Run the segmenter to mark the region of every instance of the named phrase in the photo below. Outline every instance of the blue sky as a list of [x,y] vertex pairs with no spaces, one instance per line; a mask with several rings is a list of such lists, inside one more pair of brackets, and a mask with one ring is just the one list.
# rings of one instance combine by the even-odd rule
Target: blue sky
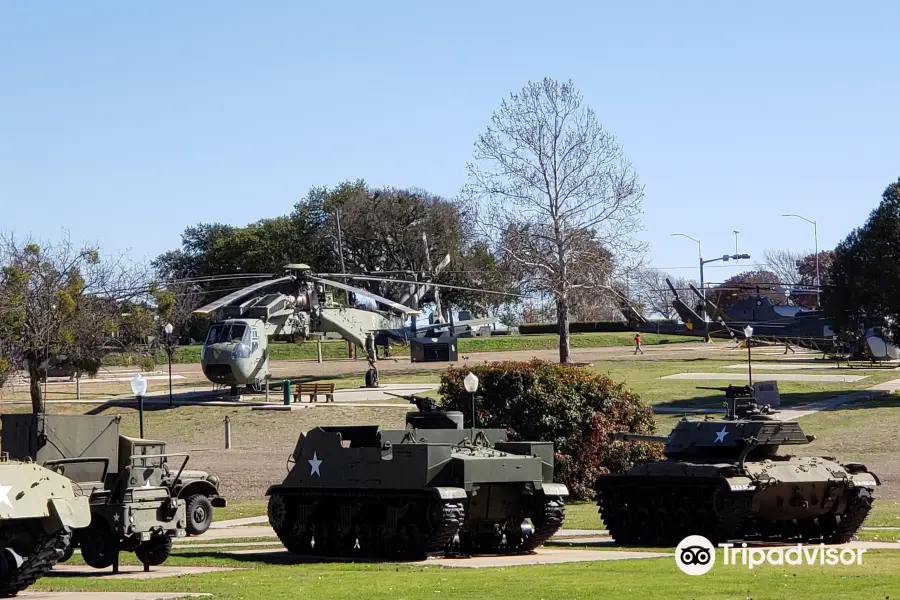
[[[541,77],[572,78],[607,129],[616,134],[646,187],[643,238],[651,243],[651,263],[660,267],[696,265],[696,244],[668,234],[677,230],[702,239],[705,257],[734,251],[733,229],[740,230],[740,250],[756,257],[767,247],[813,248],[812,225],[779,216],[792,211],[819,221],[820,248],[831,247],[868,216],[886,186],[900,175],[900,85],[896,39],[900,3],[871,1],[854,6],[836,2],[539,2],[370,3],[234,2],[130,3],[85,1],[75,3],[3,2],[0,11],[0,229],[52,239],[68,227],[74,239],[99,243],[106,252],[128,251],[138,261],[177,246],[184,227],[204,220],[240,224],[288,212],[310,187],[363,177],[372,185],[415,186],[452,197],[464,183],[473,143],[504,96]],[[720,282],[732,270],[716,269],[706,279]],[[696,269],[674,272],[696,276]]]

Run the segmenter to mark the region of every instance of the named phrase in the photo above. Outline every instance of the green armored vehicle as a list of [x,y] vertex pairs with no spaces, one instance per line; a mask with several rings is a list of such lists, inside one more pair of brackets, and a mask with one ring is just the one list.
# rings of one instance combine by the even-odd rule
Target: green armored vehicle
[[[160,484],[170,489],[174,497],[184,499],[186,507],[187,521],[186,530],[188,536],[197,536],[206,532],[213,521],[213,507],[225,507],[227,503],[225,498],[221,496],[218,489],[219,477],[200,470],[181,469],[180,471],[165,469]],[[166,443],[158,440],[134,439],[135,454],[169,456],[166,452]]]
[[71,480],[33,463],[12,461],[0,456],[0,597],[10,597],[25,589],[50,570],[70,549],[73,529],[87,526],[92,518],[87,499],[75,493]]
[[89,566],[100,569],[118,564],[119,551],[134,552],[146,567],[162,564],[168,557],[174,537],[185,537],[187,520],[184,500],[176,497],[166,481],[173,474],[166,459],[177,457],[184,459],[175,471],[182,471],[188,455],[151,453],[141,446],[141,440],[119,435],[120,417],[37,414],[2,414],[2,448],[11,458],[33,460],[71,480],[76,492],[89,500],[91,518],[88,524],[74,531],[73,543],[63,560],[67,560],[75,546],[80,547],[82,557]]
[[767,406],[759,407],[749,386],[716,388],[727,393],[725,419],[681,420],[667,437],[618,434],[618,439],[665,443],[664,460],[637,465],[622,473],[602,475],[596,482],[597,505],[610,534],[619,544],[674,545],[689,535],[701,535],[716,543],[733,539],[841,543],[849,541],[859,529],[871,509],[879,479],[860,463],[842,463],[831,457],[806,457],[782,453],[781,446],[807,445],[816,438],[806,435],[797,422],[776,420]]
[[407,414],[405,430],[383,430],[376,426],[318,427],[301,436],[289,461],[294,463],[283,483],[269,487],[269,521],[285,547],[294,554],[340,557],[417,558],[429,554],[455,550],[468,553],[529,552],[549,539],[563,523],[566,486],[552,483],[554,456],[551,442],[508,442],[504,429],[462,429],[462,413],[439,411],[430,398],[405,396],[421,409]]

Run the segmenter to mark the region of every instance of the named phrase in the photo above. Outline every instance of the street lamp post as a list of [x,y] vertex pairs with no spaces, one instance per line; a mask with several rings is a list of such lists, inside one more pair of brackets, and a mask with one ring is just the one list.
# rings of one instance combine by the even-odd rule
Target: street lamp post
[[782,217],[794,217],[799,218],[813,225],[814,229],[815,257],[815,261],[816,275],[815,279],[816,289],[816,309],[820,308],[820,288],[819,257],[817,235],[817,222],[796,214],[783,214]]
[[142,375],[138,374],[132,379],[130,383],[132,391],[137,398],[139,415],[139,423],[140,437],[144,439],[144,427],[143,404],[144,395],[147,389],[147,380]]
[[477,376],[470,372],[469,372],[464,379],[464,387],[471,395],[472,422],[471,439],[474,443],[475,431],[476,414],[475,409],[475,394],[478,388],[479,380]]
[[701,292],[703,299],[702,315],[705,319],[705,296],[704,273],[703,268],[704,262],[702,258],[701,243],[700,239],[695,238],[686,234],[680,233],[671,233],[670,236],[680,236],[688,238],[697,243],[698,247],[698,254],[700,269],[700,282]]
[[751,347],[751,340],[753,332],[753,327],[749,325],[744,328],[744,334],[745,334],[748,353],[748,375],[749,385],[752,386],[752,370]]
[[171,335],[174,329],[172,323],[168,323],[164,326],[164,330],[166,337],[165,342],[168,361],[169,396],[169,407],[173,406],[172,383],[172,344]]
[[737,230],[733,230],[733,233],[735,237],[735,254],[738,254],[738,234],[741,232]]

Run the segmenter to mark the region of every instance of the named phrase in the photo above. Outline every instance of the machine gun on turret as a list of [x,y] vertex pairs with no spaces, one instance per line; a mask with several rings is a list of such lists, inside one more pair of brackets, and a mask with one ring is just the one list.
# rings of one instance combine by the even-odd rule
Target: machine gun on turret
[[715,387],[699,386],[695,389],[714,390],[725,392],[726,399],[723,404],[726,409],[725,420],[737,420],[760,415],[768,415],[773,412],[768,405],[760,406],[756,400],[754,389],[749,385],[738,386],[730,385],[726,387]]
[[440,410],[440,408],[436,400],[432,398],[410,394],[410,395],[397,394],[388,392],[382,392],[386,395],[404,399],[413,404],[422,412],[430,412]]

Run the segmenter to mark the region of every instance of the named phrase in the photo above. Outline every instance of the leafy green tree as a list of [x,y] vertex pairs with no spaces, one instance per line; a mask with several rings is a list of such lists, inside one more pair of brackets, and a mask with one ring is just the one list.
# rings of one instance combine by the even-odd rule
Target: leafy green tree
[[857,337],[870,327],[896,344],[900,343],[900,298],[896,290],[900,289],[900,178],[884,190],[880,204],[873,210],[865,224],[853,230],[835,249],[833,262],[828,272],[829,285],[822,290],[822,307],[831,325],[840,335]]
[[2,360],[0,366],[6,375],[22,367],[28,372],[33,411],[38,412],[44,410],[44,400],[40,386],[44,365],[50,357],[64,357],[78,371],[93,374],[98,370],[104,347],[112,344],[123,346],[146,335],[153,316],[148,310],[130,301],[147,292],[141,282],[142,272],[121,261],[101,261],[97,248],[76,246],[67,238],[56,244],[19,243],[12,235],[0,237],[0,333]]

